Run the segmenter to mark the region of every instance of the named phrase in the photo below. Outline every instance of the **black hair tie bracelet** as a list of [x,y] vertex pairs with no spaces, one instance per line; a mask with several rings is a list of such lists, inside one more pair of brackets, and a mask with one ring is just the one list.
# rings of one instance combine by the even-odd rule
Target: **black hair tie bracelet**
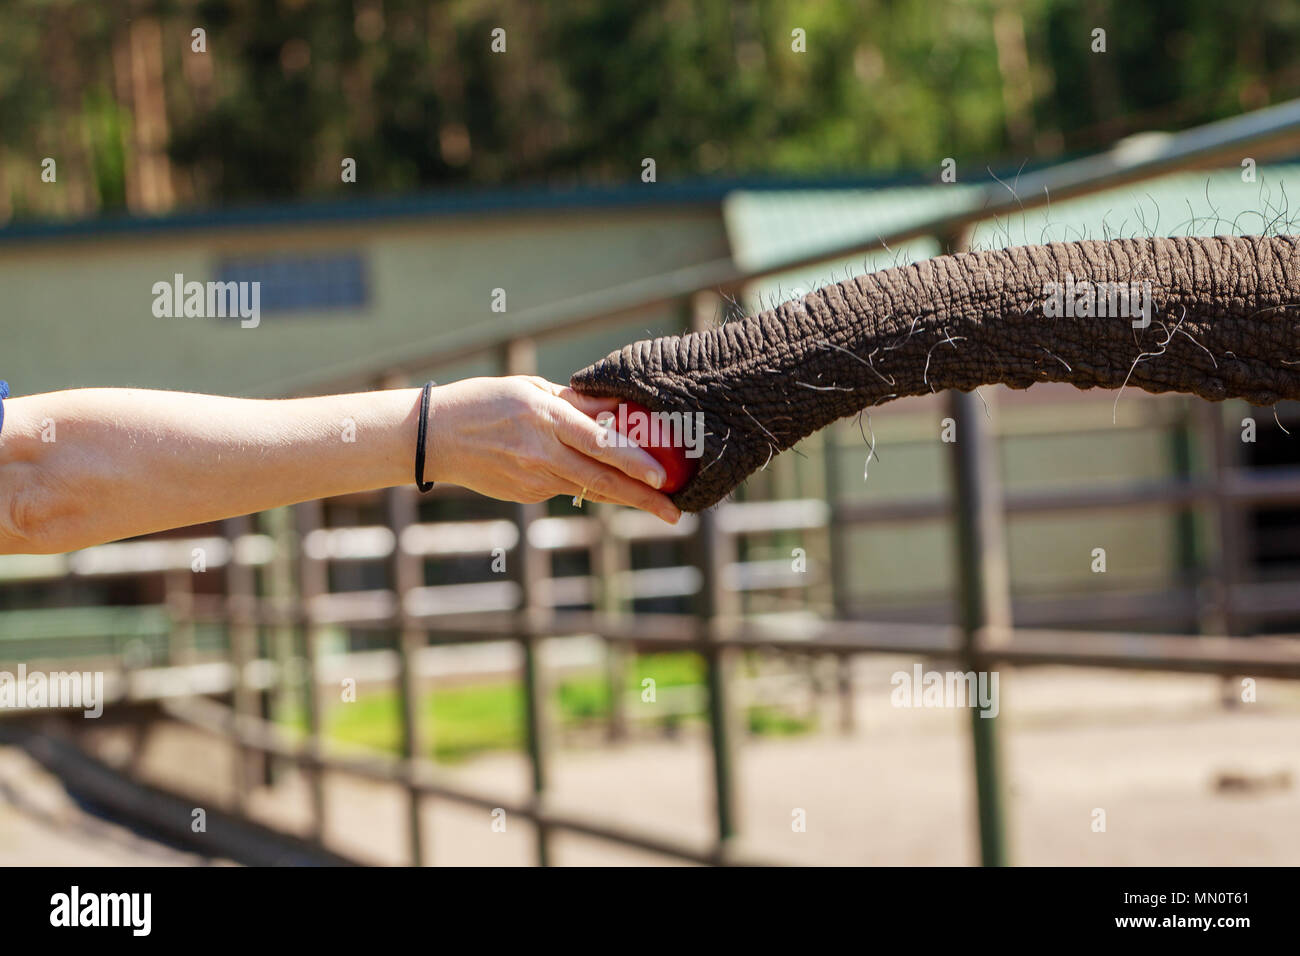
[[434,482],[424,480],[428,423],[428,414],[432,388],[437,383],[430,381],[423,386],[421,399],[416,452],[415,459],[415,476],[417,488],[421,493],[425,493],[433,488]]

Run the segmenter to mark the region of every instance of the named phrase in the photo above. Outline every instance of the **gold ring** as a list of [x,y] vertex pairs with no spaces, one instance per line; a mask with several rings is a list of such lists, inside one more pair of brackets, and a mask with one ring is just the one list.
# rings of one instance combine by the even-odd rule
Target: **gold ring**
[[587,489],[584,485],[580,493],[572,499],[572,503],[575,508],[581,508]]

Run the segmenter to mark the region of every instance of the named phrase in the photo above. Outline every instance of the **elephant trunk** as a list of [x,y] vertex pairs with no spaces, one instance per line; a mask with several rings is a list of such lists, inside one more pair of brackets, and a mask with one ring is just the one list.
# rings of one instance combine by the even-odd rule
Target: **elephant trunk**
[[1180,391],[1214,401],[1237,397],[1261,406],[1300,397],[1300,293],[1299,236],[1090,240],[948,255],[839,282],[756,315],[702,332],[634,343],[572,376],[572,386],[580,392],[635,400],[658,412],[703,413],[704,439],[699,472],[672,500],[685,511],[700,511],[716,503],[776,454],[837,419],[892,399],[946,389],[970,390],[994,382],[1021,389],[1038,382],[1067,382],[1080,388],[1140,388],[1150,392]]

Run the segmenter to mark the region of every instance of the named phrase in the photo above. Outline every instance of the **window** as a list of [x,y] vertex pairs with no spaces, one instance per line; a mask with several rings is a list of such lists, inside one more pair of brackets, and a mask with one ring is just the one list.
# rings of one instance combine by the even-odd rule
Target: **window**
[[260,308],[263,313],[335,309],[361,309],[369,302],[365,268],[360,255],[355,253],[328,253],[230,259],[222,261],[217,270],[219,282],[260,282]]

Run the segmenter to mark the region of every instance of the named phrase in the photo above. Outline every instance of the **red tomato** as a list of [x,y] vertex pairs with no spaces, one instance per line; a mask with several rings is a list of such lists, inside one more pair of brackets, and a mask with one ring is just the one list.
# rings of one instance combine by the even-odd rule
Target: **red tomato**
[[[619,409],[615,410],[612,426],[623,434],[632,433],[634,440],[639,434],[648,440],[637,445],[645,450],[663,467],[667,479],[659,490],[666,494],[672,494],[682,489],[691,479],[698,468],[700,459],[688,457],[680,435],[675,436],[673,429],[664,424],[659,428],[652,427],[653,418],[650,409],[636,402],[624,401]],[[673,442],[674,437],[679,439],[678,443]]]

